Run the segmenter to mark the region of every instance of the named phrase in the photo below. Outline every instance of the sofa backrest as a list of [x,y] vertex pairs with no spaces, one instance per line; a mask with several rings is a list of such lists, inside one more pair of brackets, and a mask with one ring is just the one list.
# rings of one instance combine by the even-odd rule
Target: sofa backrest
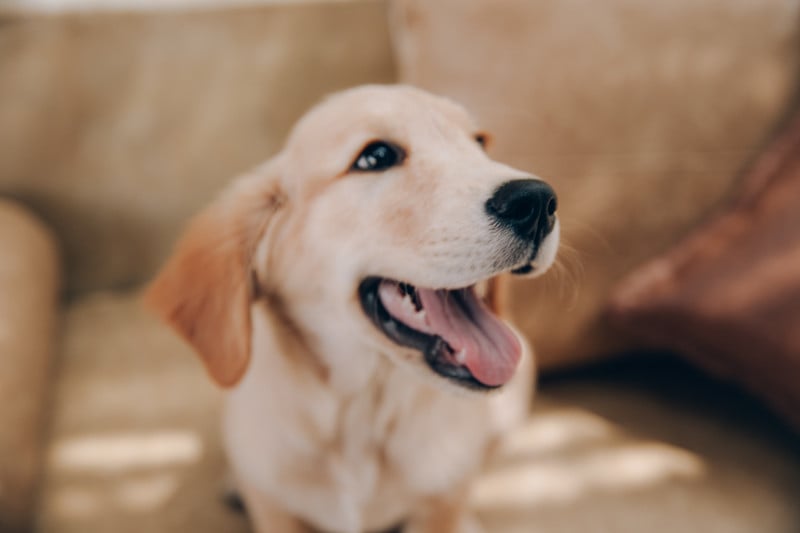
[[211,199],[229,180],[276,153],[293,122],[325,93],[368,82],[391,82],[395,78],[384,1],[350,0],[344,2],[278,3],[218,10],[0,15],[0,194],[23,200],[49,222],[61,240],[66,263],[65,288],[73,294],[89,290],[137,284],[147,280],[164,260],[186,219]]

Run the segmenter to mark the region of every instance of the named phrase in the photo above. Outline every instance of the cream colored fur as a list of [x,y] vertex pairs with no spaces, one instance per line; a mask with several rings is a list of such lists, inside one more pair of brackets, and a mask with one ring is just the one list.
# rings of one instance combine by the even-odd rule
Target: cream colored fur
[[[455,288],[483,282],[518,265],[504,253],[511,241],[498,234],[483,206],[501,183],[530,176],[491,160],[475,140],[478,130],[464,110],[449,101],[409,87],[369,86],[334,95],[307,114],[296,126],[281,153],[232,187],[193,222],[179,247],[149,291],[150,304],[192,344],[217,382],[228,388],[223,428],[229,458],[258,533],[316,530],[346,533],[377,531],[405,522],[404,533],[466,533],[480,530],[465,504],[469,483],[484,464],[498,436],[525,417],[533,388],[533,360],[527,348],[514,378],[499,391],[487,394],[464,390],[430,371],[419,352],[393,343],[372,324],[361,309],[356,292],[360,281],[371,274],[406,281],[422,287]],[[407,155],[403,164],[380,173],[349,172],[362,147],[377,139],[389,139],[403,147]],[[558,224],[534,259],[537,274],[552,265],[558,242]]]

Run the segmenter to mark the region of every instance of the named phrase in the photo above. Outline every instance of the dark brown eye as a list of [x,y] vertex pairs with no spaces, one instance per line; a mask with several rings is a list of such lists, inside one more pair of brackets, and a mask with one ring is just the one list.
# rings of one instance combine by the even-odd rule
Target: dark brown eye
[[475,134],[474,138],[477,143],[483,148],[486,149],[489,139],[488,140],[488,135],[484,133],[477,133],[479,134]]
[[402,163],[405,157],[405,153],[401,148],[394,144],[386,141],[376,141],[367,145],[358,156],[352,166],[351,170],[362,172],[380,172]]

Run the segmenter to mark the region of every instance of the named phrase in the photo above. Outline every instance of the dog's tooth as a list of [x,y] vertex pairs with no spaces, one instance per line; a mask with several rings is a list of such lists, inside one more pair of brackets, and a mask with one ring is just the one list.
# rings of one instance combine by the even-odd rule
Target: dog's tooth
[[402,303],[401,304],[406,312],[410,315],[415,315],[416,309],[409,295],[406,294],[402,299]]
[[454,357],[455,361],[459,364],[463,364],[465,363],[467,354],[466,353],[466,349],[462,349],[457,352]]

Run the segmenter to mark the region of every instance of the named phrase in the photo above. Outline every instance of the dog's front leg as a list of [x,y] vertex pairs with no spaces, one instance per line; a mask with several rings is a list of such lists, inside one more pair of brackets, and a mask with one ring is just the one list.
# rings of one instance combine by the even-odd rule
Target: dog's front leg
[[401,533],[484,533],[484,530],[475,516],[468,510],[466,500],[459,501],[455,499],[434,498],[428,501],[413,515],[403,529]]
[[255,533],[313,533],[310,529],[295,517],[276,505],[259,490],[246,483],[240,482],[238,486],[245,505],[248,517]]

